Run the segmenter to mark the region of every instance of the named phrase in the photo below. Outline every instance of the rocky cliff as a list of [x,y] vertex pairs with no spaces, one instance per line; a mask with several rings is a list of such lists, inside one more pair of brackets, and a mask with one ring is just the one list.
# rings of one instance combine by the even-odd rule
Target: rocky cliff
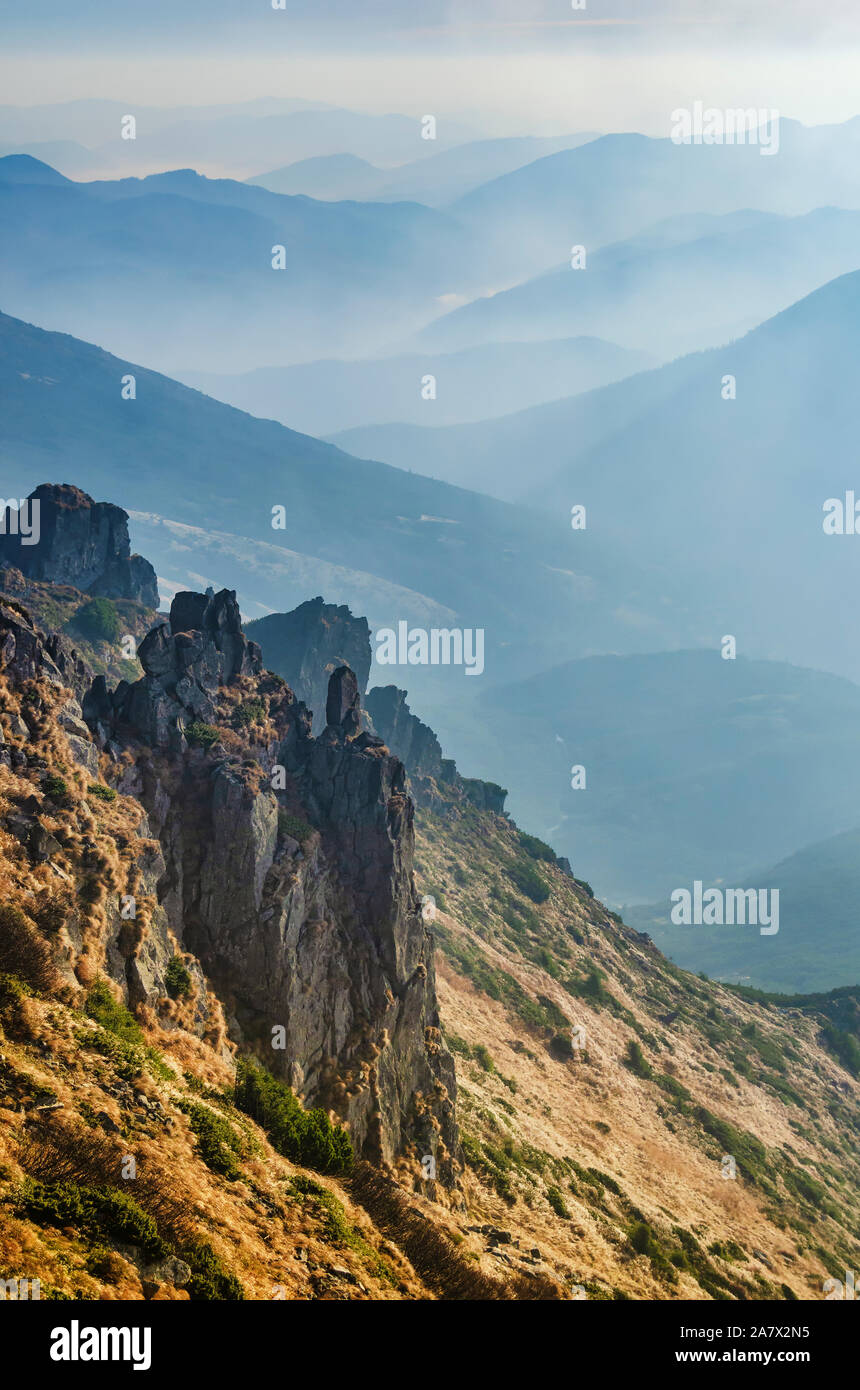
[[[434,1157],[439,1177],[451,1181],[458,1151],[453,1066],[440,1041],[432,945],[412,882],[413,824],[403,765],[370,733],[362,732],[358,680],[345,666],[330,675],[324,732],[313,738],[310,714],[280,677],[263,670],[259,647],[242,634],[235,595],[224,590],[212,598],[185,592],[174,597],[169,622],[155,627],[138,649],[144,677],[112,689],[98,677],[83,700],[83,714],[96,742],[112,761],[111,782],[145,808],[148,835],[158,844],[157,897],[169,932],[196,958],[227,1013],[233,1040],[258,1054],[272,1071],[286,1078],[306,1103],[330,1108],[346,1122],[358,1151],[389,1161],[406,1150]],[[154,948],[152,969],[157,977],[160,948]],[[140,969],[132,992],[141,997]]]
[[31,537],[21,536],[14,511],[7,508],[0,529],[0,564],[16,568],[30,579],[71,586],[93,596],[134,600],[152,609],[158,608],[157,580],[153,567],[143,557],[131,554],[127,512],[112,503],[98,503],[78,488],[67,484],[42,484],[26,500],[35,525]]
[[448,802],[465,799],[480,809],[503,815],[507,791],[497,784],[474,778],[464,778],[459,774],[454,760],[445,758],[439,741],[432,729],[411,712],[407,700],[407,692],[391,685],[371,689],[367,696],[366,705],[373,727],[388,747],[406,766],[410,779],[410,787],[416,800],[420,804],[438,808]]
[[260,646],[266,667],[284,678],[298,698],[313,712],[313,731],[320,732],[325,726],[325,709],[329,676],[340,666],[347,665],[355,672],[361,694],[366,692],[371,663],[370,631],[366,619],[354,617],[348,607],[325,603],[322,597],[315,597],[287,614],[276,613],[247,624],[247,632]]

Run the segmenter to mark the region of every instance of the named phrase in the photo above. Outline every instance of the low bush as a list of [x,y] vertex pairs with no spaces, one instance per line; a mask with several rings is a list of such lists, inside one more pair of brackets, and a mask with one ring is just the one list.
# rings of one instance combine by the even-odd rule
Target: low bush
[[652,1079],[654,1074],[642,1051],[639,1041],[631,1040],[628,1044],[626,1055],[623,1060],[625,1065],[638,1077],[645,1080]]
[[111,802],[117,799],[117,793],[115,789],[96,783],[88,786],[88,794],[97,799],[106,802]]
[[296,840],[300,844],[304,844],[314,832],[314,828],[302,818],[284,811],[278,811],[278,830],[281,835],[288,836]]
[[520,846],[534,859],[552,863],[556,863],[556,853],[545,841],[519,830],[518,835]]
[[174,999],[190,996],[192,989],[192,977],[180,955],[174,955],[171,959],[165,972],[165,984],[169,995]]
[[323,1173],[346,1172],[353,1162],[352,1144],[345,1130],[331,1123],[325,1111],[320,1108],[305,1110],[289,1086],[266,1071],[258,1064],[243,1059],[236,1070],[235,1105],[256,1121],[266,1132],[275,1149],[293,1162]]
[[539,904],[548,900],[550,896],[550,889],[547,883],[533,865],[527,861],[514,861],[507,869],[508,874],[515,886],[527,897],[532,901]]
[[557,1216],[564,1220],[570,1220],[570,1212],[564,1200],[563,1194],[559,1188],[555,1186],[549,1186],[546,1191],[547,1201]]
[[97,643],[113,643],[119,638],[121,623],[113,602],[105,598],[95,598],[81,605],[71,619],[71,626],[87,640]]
[[243,1145],[239,1136],[223,1115],[218,1114],[202,1104],[192,1103],[186,1107],[192,1131],[197,1141],[199,1154],[205,1164],[213,1171],[232,1181],[241,1176],[241,1167],[236,1157],[243,1152]]
[[116,1000],[104,980],[98,979],[91,987],[85,1003],[85,1011],[88,1016],[113,1035],[134,1046],[142,1046],[145,1041],[141,1028],[127,1008]]
[[211,725],[199,720],[194,720],[186,726],[184,733],[186,740],[189,745],[207,750],[220,740],[220,735],[218,729]]
[[160,1259],[166,1252],[166,1246],[159,1235],[156,1223],[128,1194],[113,1188],[83,1186],[73,1181],[43,1182],[30,1178],[25,1181],[17,1200],[18,1208],[36,1223],[64,1228],[68,1226],[96,1237],[108,1236],[118,1241],[140,1248],[149,1259]]

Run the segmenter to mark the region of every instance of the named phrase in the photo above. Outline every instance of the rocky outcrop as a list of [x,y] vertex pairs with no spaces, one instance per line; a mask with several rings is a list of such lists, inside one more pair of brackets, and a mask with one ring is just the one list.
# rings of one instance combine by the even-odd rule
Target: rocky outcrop
[[453,760],[444,758],[441,746],[434,732],[411,712],[407,703],[407,692],[392,686],[375,687],[367,694],[366,705],[374,730],[389,748],[405,765],[409,774],[411,791],[418,803],[437,810],[452,800],[467,800],[480,809],[503,815],[507,791],[497,784],[474,778],[465,778],[460,775]]
[[195,721],[210,722],[216,715],[218,689],[242,676],[255,676],[263,669],[259,647],[243,635],[235,591],[223,590],[213,596],[181,592],[172,599],[169,622],[153,628],[140,645],[137,655],[146,675],[137,683],[122,682],[110,693],[104,677],[97,677],[84,700],[84,712],[91,725],[99,730],[104,742],[120,726],[131,726],[137,736],[152,747],[183,747],[185,726]]
[[53,633],[47,636],[39,629],[26,608],[0,593],[0,672],[4,671],[15,684],[43,678],[55,686],[68,688],[81,695],[89,679],[87,669],[69,640],[61,634]]
[[366,707],[374,728],[390,749],[406,766],[412,779],[434,778],[438,781],[443,780],[443,755],[441,746],[434,732],[411,712],[407,703],[407,692],[390,685],[383,687],[373,687],[366,699]]
[[346,665],[355,673],[360,695],[365,695],[371,664],[370,630],[366,618],[355,618],[348,607],[325,603],[321,596],[304,603],[290,613],[269,615],[246,625],[246,633],[260,645],[266,667],[284,678],[298,699],[314,712],[314,732],[320,732],[325,722],[325,707],[329,677],[337,667]]
[[[242,634],[234,593],[176,595],[168,624],[159,625],[140,646],[143,679],[110,691],[100,677],[84,700],[84,714],[100,745],[116,759],[118,789],[139,799],[162,859],[157,898],[176,941],[196,957],[225,1010],[233,1038],[291,1084],[306,1104],[329,1107],[347,1122],[357,1151],[385,1162],[409,1151],[418,1167],[423,1156],[433,1155],[441,1181],[452,1180],[458,1148],[453,1062],[441,1043],[435,987],[433,937],[424,924],[412,877],[413,811],[402,764],[362,722],[358,677],[345,665],[331,673],[325,698],[326,726],[314,739],[309,712],[278,677],[262,670],[259,648]],[[251,705],[256,723],[242,723],[241,710]],[[200,722],[211,736],[201,746]]]
[[0,530],[0,564],[15,567],[30,579],[72,586],[93,596],[132,599],[155,610],[158,606],[157,580],[153,567],[140,556],[131,554],[128,530],[128,513],[111,503],[97,503],[78,488],[65,484],[42,484],[27,499],[34,523],[33,544],[18,533],[17,519],[7,507]]

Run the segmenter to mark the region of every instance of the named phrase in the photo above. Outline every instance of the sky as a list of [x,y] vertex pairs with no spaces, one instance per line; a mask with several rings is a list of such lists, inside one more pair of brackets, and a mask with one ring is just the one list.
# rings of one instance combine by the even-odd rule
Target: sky
[[667,111],[699,99],[707,104],[767,107],[812,124],[844,120],[860,111],[860,3],[856,0],[586,0],[586,9],[573,11],[572,0],[287,0],[285,10],[272,10],[272,0],[149,0],[143,5],[115,0],[0,0],[0,82],[4,103],[30,105],[96,96],[160,106],[246,100],[265,95],[302,97],[371,111],[438,112],[463,117],[479,110],[492,133],[638,129],[663,135]]

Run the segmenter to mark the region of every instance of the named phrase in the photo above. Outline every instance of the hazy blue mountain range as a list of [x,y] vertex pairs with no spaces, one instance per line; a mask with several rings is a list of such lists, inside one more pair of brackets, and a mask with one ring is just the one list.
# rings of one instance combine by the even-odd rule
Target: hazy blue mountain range
[[860,209],[860,175],[857,158],[860,141],[860,118],[841,125],[809,128],[784,118],[780,123],[780,147],[777,155],[762,155],[757,145],[675,145],[669,138],[655,139],[636,134],[608,134],[577,149],[550,155],[480,186],[451,204],[451,212],[480,231],[491,250],[497,243],[520,248],[523,268],[537,260],[547,268],[559,264],[573,244],[583,244],[590,250],[631,236],[665,218],[683,213],[725,213],[751,208],[794,215],[829,205]]
[[[793,661],[860,678],[860,659],[853,643],[845,641],[845,617],[840,595],[853,591],[860,575],[860,549],[850,535],[825,535],[823,504],[857,486],[856,441],[860,427],[860,402],[853,384],[860,341],[860,272],[833,281],[731,345],[689,357],[567,401],[553,403],[490,422],[435,430],[404,427],[345,432],[337,441],[354,452],[404,462],[436,477],[464,476],[472,486],[542,507],[555,516],[576,504],[586,505],[589,530],[638,562],[671,560],[672,575],[684,577],[688,603],[702,614],[699,641],[717,644],[724,633],[735,634],[741,653]],[[662,598],[639,593],[639,608],[658,618]],[[723,399],[723,378],[735,375],[737,399]]]
[[669,919],[667,902],[627,909],[626,920],[652,935],[660,948],[684,967],[706,972],[709,976],[762,989],[786,992],[831,989],[860,979],[860,830],[853,829],[801,849],[769,869],[746,874],[742,884],[779,891],[779,933],[768,937],[741,929],[714,929],[674,926]]
[[[217,105],[156,108],[112,101],[77,101],[36,107],[0,107],[0,142],[19,151],[39,155],[38,145],[47,141],[72,140],[88,150],[87,176],[141,175],[181,164],[193,165],[206,173],[244,178],[285,163],[346,152],[383,165],[416,161],[455,144],[473,140],[480,132],[459,122],[439,120],[436,141],[422,140],[420,120],[398,114],[370,114],[297,99],[263,99],[257,101]],[[136,116],[136,140],[121,139],[121,121],[128,113]]]
[[323,199],[356,198],[381,201],[414,200],[430,206],[441,206],[491,179],[563,149],[571,149],[596,138],[595,133],[579,133],[567,136],[502,138],[468,142],[393,168],[379,168],[351,154],[341,153],[302,160],[251,178],[249,182],[283,193],[302,194]]
[[[282,368],[265,368],[239,375],[186,372],[177,373],[186,383],[255,415],[277,419],[295,429],[322,435],[372,422],[407,421],[415,424],[477,421],[508,413],[512,409],[571,395],[624,377],[653,364],[647,353],[627,350],[600,339],[584,337],[535,343],[491,343],[449,354],[420,353],[367,361],[319,361]],[[435,398],[425,399],[422,393],[428,373],[435,378]]]
[[727,342],[839,275],[860,268],[860,213],[825,207],[795,218],[749,211],[716,216],[678,216],[626,241],[595,251],[584,270],[573,270],[568,263],[507,290],[453,310],[421,331],[419,344],[431,350],[451,351],[484,342],[523,341],[589,333],[667,358]]
[[248,184],[291,196],[302,195],[325,201],[358,200],[371,200],[390,175],[389,171],[380,168],[366,160],[347,152],[310,157],[247,179]]
[[[232,180],[209,180],[185,169],[140,180],[74,184],[24,156],[0,161],[0,297],[10,311],[53,327],[71,330],[155,365],[193,361],[199,369],[244,368],[343,352],[368,352],[439,312],[440,295],[467,292],[488,274],[485,250],[447,214],[414,204],[330,204],[279,195]],[[285,246],[285,269],[272,269],[272,247]]]
[[[219,583],[243,589],[261,605],[283,611],[283,571],[267,568],[263,546],[275,546],[383,580],[455,612],[459,626],[485,628],[489,671],[537,669],[564,655],[616,645],[635,650],[641,642],[635,594],[655,587],[601,540],[576,547],[576,569],[571,568],[571,535],[566,516],[553,518],[380,464],[362,462],[323,442],[253,417],[65,335],[48,333],[4,315],[0,320],[0,382],[5,400],[0,424],[5,495],[23,496],[40,480],[73,476],[93,494],[108,494],[111,480],[121,475],[128,509],[158,515],[205,532],[227,533],[246,553],[242,574],[254,569],[255,586],[234,583],[230,547],[223,548]],[[363,613],[366,590],[353,597],[347,584],[328,601],[346,601]],[[658,630],[664,639],[678,626],[686,630],[682,606]],[[121,399],[121,378],[135,374],[137,400]],[[286,529],[272,530],[271,508],[286,507]],[[434,669],[443,690],[451,686],[451,669]],[[147,541],[147,552],[162,573],[162,553]],[[388,622],[408,616],[394,610]],[[201,573],[205,566],[186,556]]]
[[[511,813],[570,859],[575,873],[616,906],[661,900],[697,879],[753,886],[751,874],[817,839],[855,827],[858,813],[857,780],[860,770],[860,686],[839,677],[783,663],[743,659],[723,660],[718,649],[579,659],[514,683],[497,684],[481,699],[455,707],[429,703],[416,708],[470,775],[488,776],[490,767],[503,770]],[[571,768],[582,765],[586,771],[586,789],[572,789]]]

